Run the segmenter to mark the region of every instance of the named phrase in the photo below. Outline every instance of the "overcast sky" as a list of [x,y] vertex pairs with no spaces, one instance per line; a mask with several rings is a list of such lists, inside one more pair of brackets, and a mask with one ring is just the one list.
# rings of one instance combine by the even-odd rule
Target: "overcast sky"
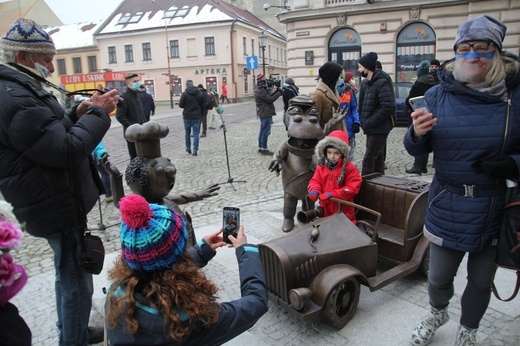
[[44,0],[47,4],[64,24],[70,24],[105,19],[109,16],[122,1],[123,0],[87,0],[83,1],[71,0]]

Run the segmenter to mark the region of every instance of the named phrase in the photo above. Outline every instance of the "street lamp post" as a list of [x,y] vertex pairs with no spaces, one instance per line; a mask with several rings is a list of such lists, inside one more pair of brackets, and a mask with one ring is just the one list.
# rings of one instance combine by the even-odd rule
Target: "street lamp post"
[[260,48],[262,51],[262,66],[264,77],[265,75],[265,51],[267,38],[267,34],[266,36],[263,31],[262,31],[260,35],[258,36]]
[[155,0],[147,0],[150,2],[155,4],[159,9],[163,11],[164,22],[165,32],[166,46],[167,68],[167,73],[169,89],[169,96],[171,109],[175,108],[174,107],[173,98],[173,87],[171,75],[170,55],[169,48],[169,43],[168,32],[167,19],[165,15],[165,11],[162,7],[157,4]]

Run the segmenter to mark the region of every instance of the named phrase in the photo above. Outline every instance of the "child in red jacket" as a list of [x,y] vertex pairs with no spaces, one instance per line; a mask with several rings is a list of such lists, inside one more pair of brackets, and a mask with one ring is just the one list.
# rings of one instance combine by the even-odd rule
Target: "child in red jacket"
[[[349,140],[347,135],[344,131],[338,130],[332,132],[318,143],[316,147],[316,154],[318,162],[315,172],[308,185],[309,198],[313,201],[320,200],[320,205],[324,210],[324,217],[334,214],[338,211],[338,204],[329,200],[335,198],[353,202],[353,199],[359,191],[362,183],[362,178],[356,166],[348,160],[350,152]],[[356,223],[355,212],[354,208],[346,205],[342,205],[340,210],[354,223]]]

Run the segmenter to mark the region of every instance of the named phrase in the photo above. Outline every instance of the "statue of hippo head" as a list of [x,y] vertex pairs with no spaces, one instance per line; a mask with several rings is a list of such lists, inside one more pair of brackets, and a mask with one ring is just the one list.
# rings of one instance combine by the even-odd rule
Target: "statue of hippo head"
[[320,115],[314,101],[310,97],[301,95],[292,98],[289,102],[289,105],[286,113],[287,129],[289,138],[287,142],[292,153],[298,155],[298,153],[306,156],[313,151],[320,139],[324,137],[324,134],[319,122],[319,117]]

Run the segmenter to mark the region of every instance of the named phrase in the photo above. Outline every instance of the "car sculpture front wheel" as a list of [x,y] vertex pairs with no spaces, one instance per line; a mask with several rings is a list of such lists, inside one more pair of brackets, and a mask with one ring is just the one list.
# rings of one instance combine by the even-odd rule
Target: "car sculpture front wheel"
[[338,329],[343,328],[352,318],[356,310],[359,301],[360,291],[360,285],[357,279],[352,277],[345,280],[334,288],[330,294],[326,302],[322,311],[322,317],[324,321]]

